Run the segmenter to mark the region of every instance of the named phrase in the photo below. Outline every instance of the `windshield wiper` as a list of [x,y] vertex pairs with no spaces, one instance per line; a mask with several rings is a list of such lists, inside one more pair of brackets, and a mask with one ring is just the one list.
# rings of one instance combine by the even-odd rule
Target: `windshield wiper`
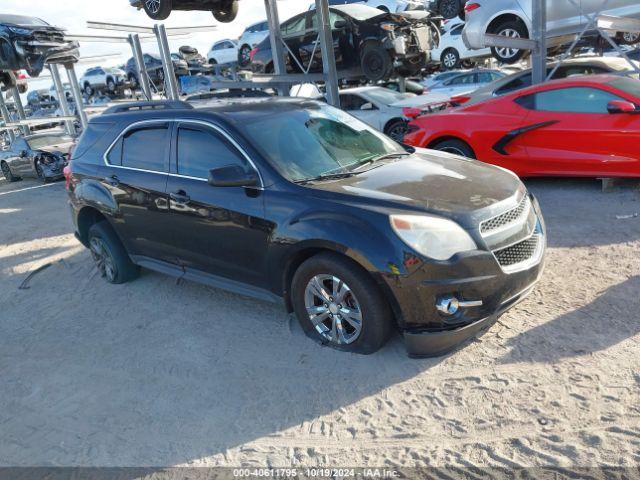
[[309,178],[296,181],[293,183],[300,184],[304,184],[312,182],[317,182],[321,181],[348,178],[354,176],[358,174],[358,172],[341,172],[339,173],[325,174],[314,177]]
[[375,156],[362,161],[356,165],[352,171],[356,170],[366,165],[374,163],[382,160],[401,157],[409,155],[409,153],[403,153],[397,152],[399,153],[391,153]]

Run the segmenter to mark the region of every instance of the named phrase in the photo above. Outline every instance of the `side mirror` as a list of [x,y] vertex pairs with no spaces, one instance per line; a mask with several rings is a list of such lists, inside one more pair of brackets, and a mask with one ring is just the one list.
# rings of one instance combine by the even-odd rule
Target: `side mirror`
[[373,110],[375,109],[375,107],[371,102],[367,102],[361,106],[360,110],[364,111]]
[[631,102],[619,100],[615,100],[608,103],[607,109],[610,114],[619,114],[640,113],[637,109],[635,104]]
[[236,165],[231,165],[210,170],[209,175],[208,184],[215,187],[254,187],[258,185],[259,181],[257,173],[253,170],[247,171],[241,167]]
[[340,30],[338,29],[343,29],[347,27],[347,22],[344,20],[337,20],[334,24],[333,29]]

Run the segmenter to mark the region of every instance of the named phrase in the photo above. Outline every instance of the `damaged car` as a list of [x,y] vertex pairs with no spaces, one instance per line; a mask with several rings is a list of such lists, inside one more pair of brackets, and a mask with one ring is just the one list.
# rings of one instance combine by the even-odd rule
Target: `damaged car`
[[17,70],[24,69],[32,77],[38,77],[43,70],[46,63],[58,63],[77,62],[79,58],[79,44],[74,41],[66,41],[64,37],[64,30],[50,25],[46,22],[38,18],[19,15],[0,14],[0,70]]
[[26,176],[36,177],[45,182],[63,178],[63,171],[69,160],[70,152],[74,144],[74,139],[63,133],[47,133],[18,137],[9,145],[8,149],[0,152],[0,169],[8,182],[15,182]]
[[173,10],[185,10],[190,11],[194,10],[201,11],[211,11],[215,19],[220,22],[225,23],[232,22],[236,18],[238,11],[238,0],[130,0],[130,5],[139,9],[144,9],[146,14],[151,18],[155,20],[163,20],[167,19]]
[[[369,6],[356,4],[330,6],[330,22],[332,30],[336,63],[339,69],[361,68],[363,74],[368,80],[377,81],[389,78],[395,71],[404,76],[416,75],[425,67],[430,58],[430,50],[439,41],[439,28],[435,21],[427,14],[391,14]],[[314,9],[291,18],[281,25],[282,34],[289,51],[286,57],[287,70],[291,72],[322,72],[322,58],[318,38],[317,14]],[[270,39],[266,38],[251,51],[251,69],[257,73],[270,73],[274,71]]]

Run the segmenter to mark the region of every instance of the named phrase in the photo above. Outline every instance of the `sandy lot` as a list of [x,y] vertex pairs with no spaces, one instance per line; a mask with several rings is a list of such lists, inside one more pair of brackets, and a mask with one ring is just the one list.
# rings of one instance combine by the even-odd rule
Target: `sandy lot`
[[[546,274],[534,294],[505,316],[490,331],[461,350],[437,360],[410,360],[397,336],[378,354],[363,358],[314,345],[281,308],[191,283],[176,284],[173,279],[147,271],[130,285],[110,286],[98,277],[88,254],[73,238],[63,184],[42,187],[31,181],[10,184],[0,181],[0,465],[66,465],[101,466],[188,465],[260,466],[318,465],[339,466],[540,466],[640,466],[640,217],[626,217],[640,212],[640,191],[635,186],[604,194],[594,181],[538,180],[527,183],[540,200],[548,225],[550,246]],[[33,277],[28,290],[17,290],[29,271],[48,262],[54,265]]]

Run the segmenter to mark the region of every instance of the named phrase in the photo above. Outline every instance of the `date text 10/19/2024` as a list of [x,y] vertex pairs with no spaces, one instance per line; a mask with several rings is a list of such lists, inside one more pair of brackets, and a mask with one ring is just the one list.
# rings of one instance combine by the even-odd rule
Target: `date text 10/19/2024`
[[394,470],[383,468],[335,468],[319,467],[317,468],[273,468],[251,469],[246,468],[233,470],[233,477],[240,478],[290,478],[317,479],[354,478],[373,479],[377,478],[382,479],[395,479],[400,478],[399,472]]

